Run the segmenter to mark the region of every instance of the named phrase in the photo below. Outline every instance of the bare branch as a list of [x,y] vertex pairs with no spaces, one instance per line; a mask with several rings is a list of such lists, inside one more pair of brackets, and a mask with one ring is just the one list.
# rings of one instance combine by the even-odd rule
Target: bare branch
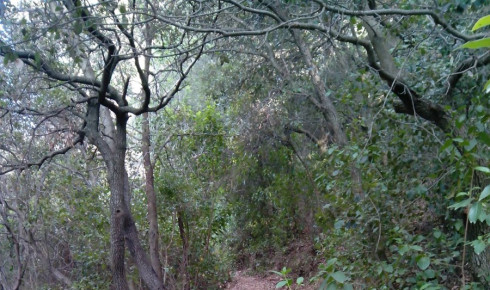
[[43,164],[58,155],[62,155],[66,153],[71,149],[75,147],[76,144],[83,142],[84,136],[84,134],[79,134],[75,140],[73,140],[72,144],[61,149],[51,152],[48,154],[44,156],[37,161],[33,162],[28,162],[26,163],[7,166],[3,166],[9,168],[5,169],[4,169],[0,171],[0,175],[3,175],[9,172],[16,170],[21,170],[21,171],[29,168],[35,166],[41,167]]
[[445,95],[449,97],[454,89],[458,82],[465,73],[473,68],[481,67],[490,64],[490,51],[478,57],[472,57],[468,58],[462,62],[460,64],[452,74],[448,77],[447,82],[447,86],[445,90]]

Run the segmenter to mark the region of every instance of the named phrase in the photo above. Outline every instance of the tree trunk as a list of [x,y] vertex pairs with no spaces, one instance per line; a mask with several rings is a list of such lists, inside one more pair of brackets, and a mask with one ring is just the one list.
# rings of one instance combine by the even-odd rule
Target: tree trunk
[[[130,194],[129,179],[125,166],[125,162],[127,142],[127,131],[126,127],[128,116],[127,114],[116,116],[116,130],[110,130],[114,135],[110,136],[111,142],[106,142],[100,133],[98,127],[100,108],[97,99],[92,99],[88,104],[86,119],[87,126],[85,132],[90,141],[97,147],[105,162],[107,170],[107,176],[111,193],[110,200],[110,205],[111,219],[110,226],[111,246],[112,282],[111,289],[128,289],[128,284],[126,278],[124,262],[125,260],[125,243],[128,247],[128,249],[136,264],[139,271],[139,275],[150,289],[164,289],[163,285],[152,268],[149,260],[140,242],[135,223],[130,211],[130,204],[129,200]],[[110,123],[106,122],[107,126],[111,127]]]
[[[332,100],[327,94],[325,83],[321,79],[318,68],[314,62],[309,48],[305,42],[299,30],[295,29],[289,29],[289,31],[293,37],[295,43],[299,50],[304,61],[308,68],[310,78],[314,88],[315,94],[309,97],[310,102],[318,109],[323,116],[326,123],[327,131],[331,136],[330,140],[327,140],[327,143],[334,143],[341,147],[347,146],[348,142],[347,137],[343,129],[334,104]],[[351,164],[351,169],[352,191],[356,198],[363,198],[364,194],[362,188],[362,180],[360,170],[353,164]],[[266,6],[278,15],[282,21],[287,21],[287,17],[285,11],[279,6],[275,6],[271,4],[266,4]]]
[[186,289],[184,290],[190,289],[190,285],[188,269],[189,247],[189,245],[188,236],[186,232],[186,228],[184,222],[184,213],[182,209],[178,209],[177,214],[177,220],[179,229],[179,233],[182,241],[182,248],[183,252],[182,255],[181,268],[181,272],[183,276],[183,284],[182,289]]
[[[478,255],[474,252],[472,247],[468,246],[466,248],[467,253],[469,253],[469,257],[468,261],[470,266],[470,270],[476,280],[486,285],[490,285],[490,250],[488,246],[483,252]],[[489,227],[484,222],[477,221],[475,224],[469,223],[467,231],[468,231],[467,241],[472,241],[478,239],[478,235],[479,236],[485,235],[489,231]]]
[[143,131],[142,136],[142,148],[145,173],[145,186],[147,201],[149,229],[149,247],[151,264],[159,279],[162,280],[162,268],[159,256],[159,238],[158,225],[156,201],[156,196],[154,188],[154,173],[150,153],[150,133],[148,113],[143,114],[142,127]]
[[[294,29],[290,30],[305,62],[309,69],[310,78],[314,87],[316,96],[310,96],[310,100],[321,112],[327,124],[327,130],[332,136],[332,140],[327,141],[337,144],[341,148],[347,145],[348,143],[347,137],[340,122],[337,111],[330,97],[326,93],[326,88],[324,83],[321,79],[319,71],[313,60],[310,50],[304,41],[299,31]],[[354,164],[350,164],[350,169],[352,184],[352,192],[356,198],[363,198],[364,194],[362,188],[362,180],[360,171]]]
[[128,117],[127,114],[123,116],[117,116],[115,135],[113,139],[115,145],[110,155],[106,152],[107,148],[103,146],[101,151],[107,166],[108,172],[108,179],[111,191],[110,208],[111,206],[111,254],[113,270],[113,283],[112,287],[115,289],[128,289],[128,286],[125,275],[124,258],[125,242],[128,247],[128,249],[137,266],[141,278],[150,289],[164,289],[163,285],[153,269],[149,260],[140,242],[135,223],[130,211],[129,194],[130,190],[129,185],[129,180],[125,165],[125,161],[127,141],[127,136],[126,125]]
[[[471,273],[472,273],[474,279],[484,285],[490,285],[490,247],[487,246],[479,255],[476,254],[471,246],[466,246],[466,251],[469,255],[467,260],[469,264]],[[488,233],[490,228],[486,222],[482,222],[477,219],[476,223],[468,223],[467,234],[467,241],[470,242],[478,239],[479,236],[483,236]],[[483,174],[476,172],[473,181],[476,186],[480,188],[484,188],[488,185],[489,179]]]
[[[91,143],[95,145],[102,156],[106,165],[108,181],[111,193],[110,200],[110,210],[111,214],[110,223],[112,279],[111,289],[129,289],[125,271],[125,243],[136,264],[141,278],[150,289],[164,289],[163,284],[153,269],[139,238],[135,224],[130,211],[130,193],[129,180],[125,164],[127,145],[127,127],[128,113],[116,116],[115,129],[112,117],[108,109],[101,106],[96,98],[87,102],[87,111],[85,119],[86,124],[85,133]],[[88,61],[83,74],[93,78],[95,74]],[[102,129],[98,124],[102,123]]]
[[[148,213],[147,217],[149,224],[149,247],[151,264],[159,279],[162,281],[163,277],[162,272],[162,267],[159,255],[159,243],[158,220],[156,201],[156,196],[154,188],[154,172],[151,160],[150,149],[151,143],[150,134],[149,117],[147,112],[142,115],[142,149],[145,172],[145,188],[147,200]],[[152,43],[153,35],[150,25],[146,24],[145,29],[145,42],[147,47],[151,47]],[[147,55],[144,59],[144,73],[146,78],[149,79],[150,59]],[[145,91],[143,88],[142,93],[142,100],[149,96],[145,96]],[[151,49],[146,53],[151,54]]]

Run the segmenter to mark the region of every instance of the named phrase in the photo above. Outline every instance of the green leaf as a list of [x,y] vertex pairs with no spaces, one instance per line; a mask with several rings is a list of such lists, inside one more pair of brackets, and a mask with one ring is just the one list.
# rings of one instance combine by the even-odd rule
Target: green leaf
[[[490,138],[489,134],[488,134],[485,132],[480,132],[478,135],[479,141],[488,146],[490,146]],[[489,90],[490,92],[490,88],[489,86]]]
[[334,224],[334,228],[337,229],[339,229],[343,227],[345,223],[343,220],[337,220]]
[[398,253],[401,255],[403,255],[409,251],[410,250],[408,246],[406,245],[401,245],[403,246],[399,247]]
[[471,151],[477,144],[478,143],[477,140],[473,139],[472,138],[469,142],[469,144],[464,146],[466,151]]
[[490,185],[487,185],[483,190],[481,193],[478,201],[481,201],[490,195]]
[[326,279],[324,280],[323,281],[320,286],[319,289],[327,289],[328,284],[327,286],[328,280]]
[[417,260],[417,265],[421,270],[425,270],[429,267],[430,263],[430,258],[425,256],[420,256]]
[[82,33],[83,29],[83,23],[80,21],[76,21],[74,24],[73,29],[74,33],[78,35]]
[[383,271],[384,271],[388,273],[393,273],[394,270],[392,265],[390,264],[384,264],[383,267]]
[[457,197],[464,196],[468,196],[470,195],[466,192],[460,192],[455,196]]
[[120,13],[123,14],[127,12],[126,7],[124,4],[122,5],[120,5],[119,8]]
[[41,57],[39,52],[36,52],[34,55],[34,60],[36,67],[40,67],[41,65]]
[[271,270],[270,272],[271,272],[280,276],[282,276],[282,273],[280,272]]
[[327,268],[333,265],[337,262],[337,258],[331,258],[333,259],[329,259],[326,264],[325,267]]
[[353,284],[348,283],[350,284],[345,284],[343,288],[345,290],[353,290],[354,289],[352,285]]
[[479,167],[475,167],[474,169],[485,173],[490,173],[490,169],[488,167],[478,166]]
[[431,269],[428,269],[424,271],[424,276],[428,279],[434,279],[435,277],[435,271]]
[[468,206],[472,201],[472,198],[468,198],[468,199],[462,201],[451,205],[447,208],[453,209],[457,209]]
[[11,62],[15,61],[18,57],[16,54],[9,52],[5,54],[3,60],[4,65],[6,65]]
[[477,40],[471,41],[470,41],[466,43],[459,47],[460,50],[462,48],[475,49],[489,47],[490,47],[490,38],[485,38]]
[[442,235],[441,231],[437,230],[433,232],[433,236],[437,239],[439,239]]
[[490,91],[490,79],[488,80],[487,81],[484,86],[484,91],[485,93],[489,93]]
[[276,284],[276,288],[281,288],[285,286],[286,284],[287,286],[287,282],[288,281],[285,280],[281,281]]
[[454,143],[452,141],[451,139],[447,139],[443,145],[441,146],[440,151],[441,152],[445,150]]
[[331,274],[331,277],[337,281],[339,283],[343,283],[348,280],[348,277],[342,271],[338,271],[336,272]]
[[472,29],[472,31],[474,31],[486,26],[490,25],[490,14],[479,19],[475,24]]
[[417,245],[412,245],[411,244],[410,249],[417,251],[423,251],[423,248],[421,246]]
[[296,284],[300,285],[303,284],[304,280],[304,278],[302,277],[298,277],[296,281]]
[[472,205],[468,213],[468,218],[471,223],[474,223],[478,220],[482,221],[484,220],[486,216],[483,211],[483,207],[481,203],[479,202],[477,202]]
[[486,245],[484,241],[480,240],[476,240],[472,242],[471,243],[472,247],[473,245],[474,251],[477,255],[478,255],[484,251],[486,247]]

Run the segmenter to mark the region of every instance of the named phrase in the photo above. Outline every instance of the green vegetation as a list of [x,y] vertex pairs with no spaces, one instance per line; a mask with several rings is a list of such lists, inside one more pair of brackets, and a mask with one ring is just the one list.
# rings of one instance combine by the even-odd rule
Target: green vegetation
[[417,1],[345,1],[341,6],[327,1],[93,1],[0,1],[0,255],[0,289],[222,289],[239,269],[258,276],[278,276],[277,289],[484,289],[490,282],[490,152],[489,9],[483,0]]

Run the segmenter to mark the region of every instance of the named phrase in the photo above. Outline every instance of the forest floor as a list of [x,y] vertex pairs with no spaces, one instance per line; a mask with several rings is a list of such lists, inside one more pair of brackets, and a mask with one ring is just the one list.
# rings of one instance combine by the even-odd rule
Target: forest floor
[[[233,290],[267,290],[276,289],[276,285],[281,279],[278,275],[271,275],[263,277],[259,276],[252,276],[247,274],[247,271],[236,271],[232,281],[227,285],[226,289]],[[296,288],[298,289],[311,290],[319,288],[317,287],[311,286],[303,286],[300,288]],[[293,287],[292,289],[297,289]]]
[[246,273],[248,271],[236,271],[232,281],[227,285],[226,289],[235,290],[258,290],[275,289],[275,285],[280,281],[280,277],[273,275],[268,276],[264,277],[256,276],[251,276]]
[[315,249],[313,243],[309,243],[301,240],[291,242],[283,252],[279,253],[272,251],[262,251],[260,256],[242,256],[243,263],[241,269],[235,272],[231,275],[231,282],[226,284],[225,289],[236,290],[262,290],[277,289],[275,285],[283,279],[280,276],[271,272],[259,273],[250,267],[258,262],[265,263],[264,260],[271,264],[265,268],[274,269],[279,272],[284,266],[293,270],[288,276],[295,282],[297,277],[301,276],[305,277],[305,285],[301,286],[294,285],[290,289],[300,289],[309,290],[318,289],[318,285],[309,285],[307,281],[311,274],[316,272],[319,262],[318,258],[315,254]]

